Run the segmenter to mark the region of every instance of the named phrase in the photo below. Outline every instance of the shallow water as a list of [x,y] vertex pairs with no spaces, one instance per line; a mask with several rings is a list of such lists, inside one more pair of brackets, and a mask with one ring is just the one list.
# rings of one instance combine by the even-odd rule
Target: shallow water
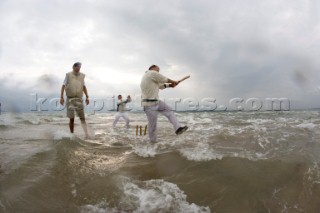
[[146,125],[146,116],[142,113],[128,113],[132,121],[130,130],[124,129],[124,122],[119,122],[116,129],[112,129],[113,113],[106,113],[87,116],[90,135],[90,139],[83,141],[83,133],[78,119],[76,120],[75,135],[68,133],[68,119],[62,114],[27,113],[0,115],[0,212],[229,212],[320,212],[320,111],[287,111],[285,112],[198,112],[177,113],[178,119],[189,126],[189,131],[179,136],[175,135],[172,126],[159,114],[158,129],[159,142],[153,145],[149,144],[147,136],[136,136],[135,125]]

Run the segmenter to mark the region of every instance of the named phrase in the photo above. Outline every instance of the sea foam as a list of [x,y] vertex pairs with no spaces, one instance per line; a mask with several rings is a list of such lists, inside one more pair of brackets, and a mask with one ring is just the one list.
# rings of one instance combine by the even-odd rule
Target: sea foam
[[196,204],[187,202],[187,197],[185,193],[175,184],[165,181],[161,179],[151,180],[135,183],[128,181],[123,184],[123,190],[122,188],[124,194],[120,203],[120,206],[116,207],[110,207],[107,202],[103,201],[97,204],[93,205],[91,204],[83,206],[81,210],[82,213],[89,213],[122,212],[132,212],[136,213],[145,212],[158,212],[195,213],[210,213],[211,211],[209,207],[205,207],[196,205]]
[[199,206],[193,203],[189,204],[186,200],[187,197],[185,193],[175,184],[160,179],[158,180],[151,180],[142,182],[138,184],[129,182],[124,185],[124,192],[125,196],[122,202],[129,202],[137,209],[133,212],[179,212],[184,213],[199,212],[211,212],[209,207],[205,207]]

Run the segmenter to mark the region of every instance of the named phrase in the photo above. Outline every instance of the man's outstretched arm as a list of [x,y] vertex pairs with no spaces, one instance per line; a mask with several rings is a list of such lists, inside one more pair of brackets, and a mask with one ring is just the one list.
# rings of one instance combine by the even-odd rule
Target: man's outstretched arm
[[60,100],[60,104],[63,105],[64,105],[64,95],[65,85],[62,85],[61,90],[61,94],[60,98],[61,96]]
[[167,83],[169,83],[169,87],[172,87],[173,88],[179,84],[179,82],[177,81],[173,81],[175,80],[168,79]]
[[86,86],[83,86],[83,90],[86,96],[86,105],[90,104],[89,103],[89,98]]

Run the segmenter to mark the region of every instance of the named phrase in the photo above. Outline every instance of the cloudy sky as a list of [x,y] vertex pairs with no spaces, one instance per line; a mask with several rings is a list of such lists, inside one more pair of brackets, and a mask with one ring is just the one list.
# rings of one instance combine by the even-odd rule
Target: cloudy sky
[[215,98],[218,104],[227,104],[230,99],[240,97],[245,100],[253,97],[263,100],[267,98],[289,98],[292,108],[307,108],[320,107],[320,23],[320,3],[316,0],[270,0],[266,1],[246,0],[165,0],[159,1],[139,0],[0,0],[0,100],[5,110],[27,110],[30,106],[30,94],[36,93],[41,97],[59,97],[60,88],[66,72],[70,71],[73,63],[80,60],[83,64],[81,72],[86,73],[86,84],[91,98],[106,98],[119,93],[139,96],[140,92],[139,83],[144,72],[152,63],[160,66],[162,74],[177,80],[186,75],[192,75],[189,79],[175,89],[169,89],[162,92],[161,97],[184,98],[190,97],[198,99],[205,97]]

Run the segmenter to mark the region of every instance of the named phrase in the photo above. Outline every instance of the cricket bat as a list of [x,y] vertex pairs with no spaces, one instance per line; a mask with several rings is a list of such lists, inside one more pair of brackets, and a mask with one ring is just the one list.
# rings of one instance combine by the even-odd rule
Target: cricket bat
[[182,79],[177,82],[179,83],[191,77],[190,76],[190,75],[183,77]]
[[[179,83],[191,77],[189,76],[191,75],[189,75],[184,77],[178,81],[177,82]],[[172,83],[165,83],[169,88],[169,85]]]

